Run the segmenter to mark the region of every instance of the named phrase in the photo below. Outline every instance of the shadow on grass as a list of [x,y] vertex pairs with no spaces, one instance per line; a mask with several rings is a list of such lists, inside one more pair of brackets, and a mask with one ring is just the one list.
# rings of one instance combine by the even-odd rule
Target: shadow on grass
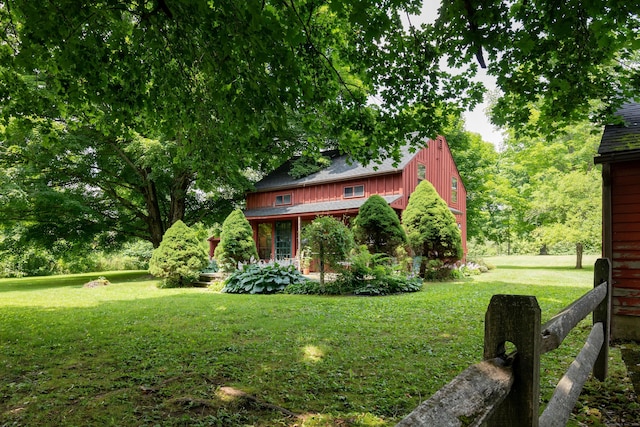
[[628,375],[633,385],[636,395],[640,395],[640,344],[632,342],[626,342],[621,347],[621,355],[627,369]]
[[89,281],[94,280],[101,276],[103,276],[113,284],[131,282],[145,280],[146,276],[150,281],[152,278],[147,271],[139,270],[141,271],[120,271],[108,272],[88,273],[60,276],[41,276],[20,278],[4,279],[0,279],[0,293],[22,291],[33,291],[71,287],[81,287]]
[[521,270],[541,270],[564,271],[593,271],[594,268],[593,265],[583,266],[583,269],[576,269],[575,266],[533,266],[511,265],[496,265],[496,268],[502,269]]
[[[17,425],[105,425],[117,419],[124,425],[140,425],[161,422],[165,425],[300,425],[300,420],[273,409],[275,405],[296,413],[323,412],[315,415],[335,414],[343,418],[312,425],[391,425],[469,365],[481,359],[484,312],[492,293],[551,295],[560,300],[547,303],[558,306],[574,299],[572,289],[499,282],[478,285],[471,282],[459,286],[447,282],[433,284],[422,292],[391,297],[365,297],[361,298],[217,294],[209,293],[166,295],[154,290],[147,297],[124,301],[101,301],[93,307],[3,307],[0,334],[6,341],[0,356],[0,396],[0,419],[4,414]],[[218,392],[225,385],[260,397],[260,401],[228,400]],[[112,282],[126,282],[145,276],[144,272],[108,277]],[[348,424],[354,410],[372,418],[372,423]],[[65,286],[76,286],[96,274],[70,278]],[[37,290],[25,284],[24,290]]]
[[[432,393],[480,354],[479,348],[452,367],[448,356],[428,363],[432,354],[448,354],[448,348],[458,343],[448,341],[438,344],[417,341],[417,337],[434,335],[428,322],[414,322],[415,317],[428,314],[422,304],[408,304],[420,295],[409,295],[406,307],[399,307],[396,298],[325,298],[314,300],[267,295],[256,296],[203,293],[159,296],[154,290],[153,296],[132,301],[104,301],[95,306],[72,308],[3,307],[0,334],[4,339],[0,357],[0,397],[0,417],[16,425],[106,425],[117,419],[123,425],[149,425],[151,420],[167,426],[190,425],[278,425],[287,426],[300,425],[300,420],[291,415],[317,412],[350,418],[354,409],[372,419],[371,426],[390,425],[396,416],[410,412],[424,394]],[[467,320],[458,335],[467,339],[472,325],[477,336],[481,330],[481,317],[479,313],[472,324]],[[220,396],[221,387],[232,387],[259,398]],[[408,384],[423,384],[427,364],[430,370],[427,376],[440,379],[425,392]],[[313,425],[352,425],[338,420]],[[380,389],[380,378],[388,384]]]

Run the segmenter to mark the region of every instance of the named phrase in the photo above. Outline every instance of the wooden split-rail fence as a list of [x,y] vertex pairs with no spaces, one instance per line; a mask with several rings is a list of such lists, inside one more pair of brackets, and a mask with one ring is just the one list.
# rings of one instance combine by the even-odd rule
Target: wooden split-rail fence
[[[512,295],[493,295],[485,316],[484,361],[469,367],[404,418],[396,427],[421,426],[437,427],[478,426],[503,426],[546,427],[565,426],[591,370],[597,379],[603,381],[607,374],[611,284],[611,267],[608,259],[597,259],[594,270],[594,288],[542,325],[540,308],[535,297]],[[593,326],[584,346],[557,385],[552,397],[540,416],[540,355],[556,349],[576,325],[591,312],[593,319]],[[512,351],[507,350],[512,346],[516,348]]]

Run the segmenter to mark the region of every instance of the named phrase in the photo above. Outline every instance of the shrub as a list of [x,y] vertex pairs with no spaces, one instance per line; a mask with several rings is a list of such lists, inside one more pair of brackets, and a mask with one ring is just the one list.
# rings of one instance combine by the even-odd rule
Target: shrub
[[443,199],[438,194],[432,184],[423,180],[412,194],[402,219],[410,246],[415,253],[423,258],[420,272],[422,276],[426,278],[426,260],[439,260],[450,265],[462,257],[462,246],[461,233],[454,216]]
[[253,231],[248,221],[241,210],[237,209],[230,214],[223,223],[220,238],[220,242],[216,248],[215,253],[215,257],[220,268],[224,271],[234,271],[237,267],[238,263],[250,261],[252,258],[257,259],[258,255],[255,243],[253,239]]
[[276,263],[261,267],[256,264],[250,264],[243,266],[242,270],[237,270],[228,278],[222,291],[228,293],[248,293],[253,294],[262,293],[267,294],[271,293],[282,292],[287,286],[306,281],[304,277],[295,267],[294,265],[282,266]]
[[160,287],[179,287],[191,284],[199,278],[200,270],[207,265],[207,254],[200,243],[196,233],[179,220],[166,231],[159,247],[154,250],[149,265],[149,271],[153,275],[164,279]]
[[126,265],[125,269],[147,269],[149,265],[149,262],[153,252],[153,246],[149,241],[139,240],[134,242],[130,242],[124,245],[121,254],[126,260],[127,265]]
[[207,288],[211,291],[216,292],[222,292],[223,289],[225,285],[225,281],[221,280],[211,281]]
[[406,236],[397,214],[381,196],[377,195],[372,195],[362,206],[354,221],[354,226],[353,230],[355,239],[358,243],[366,245],[371,253],[385,253],[389,255],[393,255],[397,247],[406,241]]
[[426,262],[424,278],[429,281],[444,281],[462,278],[463,276],[462,272],[458,270],[455,264],[446,263],[439,259],[431,259]]
[[358,295],[381,296],[385,295],[409,292],[417,292],[421,290],[424,282],[418,277],[406,277],[398,275],[391,275],[382,280],[372,281],[367,283],[363,286],[354,290],[354,294]]
[[0,251],[0,277],[46,276],[58,273],[56,261],[53,255],[44,248],[31,247],[21,252],[13,253],[9,251]]
[[210,260],[208,265],[202,270],[200,271],[203,273],[214,273],[218,272],[219,269],[216,261],[214,260],[216,259],[211,259],[213,260]]
[[421,278],[407,276],[400,268],[396,268],[392,265],[391,258],[384,254],[370,254],[364,244],[351,254],[344,266],[340,268],[339,273],[335,281],[327,283],[323,286],[315,282],[308,282],[290,286],[286,289],[286,293],[299,294],[312,294],[335,295],[353,294],[358,295],[385,295],[403,292],[413,292],[418,291],[423,287]]
[[321,287],[325,285],[325,275],[326,265],[335,270],[339,267],[339,263],[344,261],[347,257],[354,244],[353,233],[342,222],[333,217],[327,216],[317,218],[303,229],[302,237],[310,248],[319,261],[320,283]]
[[401,292],[411,292],[420,290],[422,286],[422,280],[409,277],[398,268],[393,267],[391,258],[384,254],[371,254],[364,245],[355,250],[349,259],[346,267],[341,270],[335,286],[344,293],[349,292],[358,295],[384,295]]
[[284,292],[288,294],[316,295],[320,295],[327,294],[326,287],[321,287],[319,283],[311,280],[306,281],[297,283],[289,285],[285,288]]

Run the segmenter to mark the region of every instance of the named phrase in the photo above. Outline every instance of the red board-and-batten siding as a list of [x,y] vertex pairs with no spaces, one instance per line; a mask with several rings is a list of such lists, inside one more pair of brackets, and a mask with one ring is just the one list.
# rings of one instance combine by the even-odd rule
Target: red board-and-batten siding
[[[345,186],[364,185],[365,197],[375,194],[384,196],[402,194],[402,198],[393,203],[391,207],[404,210],[408,202],[408,195],[414,190],[418,183],[418,163],[426,166],[426,179],[433,184],[440,196],[447,202],[448,206],[463,212],[466,210],[466,191],[448,146],[440,136],[434,141],[429,141],[428,147],[419,151],[403,170],[353,179],[270,191],[249,193],[246,199],[246,209],[252,209],[268,207],[274,207],[276,196],[291,194],[291,205],[343,200],[343,191]],[[455,176],[458,183],[458,193],[457,202],[452,202],[452,180]]]
[[624,122],[605,126],[595,162],[602,165],[603,189],[603,256],[610,259],[612,263],[611,334],[612,339],[629,339],[640,340],[640,102],[629,102],[622,105],[616,113]]
[[[246,210],[275,207],[275,198],[280,195],[291,195],[291,205],[338,201],[345,200],[343,196],[345,187],[360,185],[364,185],[364,199],[376,193],[382,196],[403,195],[390,206],[402,212],[406,207],[410,195],[418,184],[418,165],[423,164],[426,168],[426,179],[433,184],[440,197],[455,211],[455,216],[461,228],[464,254],[466,254],[466,191],[446,141],[442,136],[436,139],[428,141],[427,147],[418,151],[403,169],[382,173],[376,173],[352,179],[310,184],[306,186],[299,186],[249,193],[246,198]],[[256,222],[273,221],[287,218],[286,217],[250,218],[255,232]],[[328,214],[332,212],[319,212],[299,215],[289,215],[290,219],[301,217],[312,218],[319,214]],[[457,202],[452,202],[452,178],[457,178]],[[296,232],[294,223],[292,231]],[[353,213],[358,213],[356,208]]]
[[[466,227],[466,190],[463,183],[448,146],[443,137],[439,137],[435,140],[430,140],[427,148],[420,150],[404,170],[404,188],[410,188],[412,192],[418,184],[418,164],[424,164],[426,167],[426,179],[431,182],[442,199],[446,202],[449,207],[462,212],[465,216],[462,227]],[[452,202],[452,178],[456,178],[458,187],[457,202]],[[406,208],[407,199],[405,196],[405,204],[402,209]],[[463,236],[466,236],[466,229]]]
[[613,315],[640,316],[640,161],[611,163],[611,254],[614,285],[612,299]]
[[[249,193],[246,199],[246,209],[253,209],[275,206],[275,198],[279,195],[291,195],[291,205],[344,200],[343,191],[346,186],[364,185],[365,198],[375,194],[384,196],[389,195],[404,195],[390,206],[404,211],[408,202],[408,197],[418,184],[418,165],[423,164],[426,168],[426,179],[433,184],[440,197],[444,199],[448,206],[462,212],[465,216],[461,226],[466,228],[466,191],[448,146],[441,136],[434,141],[430,140],[427,148],[420,150],[403,170],[353,179],[270,191]],[[452,178],[456,178],[458,187],[457,202],[452,202]]]
[[402,194],[402,180],[401,173],[393,173],[380,176],[371,176],[352,180],[336,182],[330,182],[322,184],[315,184],[303,187],[291,188],[272,191],[248,194],[246,201],[246,208],[251,209],[269,207],[275,207],[275,198],[279,195],[291,195],[291,205],[325,202],[343,200],[343,193],[344,187],[359,185],[364,185],[365,193],[365,197],[375,194],[386,195]]

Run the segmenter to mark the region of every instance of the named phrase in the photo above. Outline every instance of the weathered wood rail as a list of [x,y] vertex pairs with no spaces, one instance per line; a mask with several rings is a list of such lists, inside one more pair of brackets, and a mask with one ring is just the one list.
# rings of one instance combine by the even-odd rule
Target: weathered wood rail
[[[571,304],[543,325],[537,298],[530,296],[504,295],[493,295],[485,316],[484,361],[469,367],[419,406],[400,422],[396,427],[421,426],[437,427],[480,426],[513,426],[552,427],[565,425],[591,371],[601,382],[606,378],[608,353],[611,288],[611,270],[609,259],[598,259],[595,264],[593,289]],[[593,313],[593,327],[582,349],[558,383],[552,397],[540,416],[540,356],[559,347],[567,335],[588,313]],[[515,350],[508,352],[508,346],[514,346]]]

